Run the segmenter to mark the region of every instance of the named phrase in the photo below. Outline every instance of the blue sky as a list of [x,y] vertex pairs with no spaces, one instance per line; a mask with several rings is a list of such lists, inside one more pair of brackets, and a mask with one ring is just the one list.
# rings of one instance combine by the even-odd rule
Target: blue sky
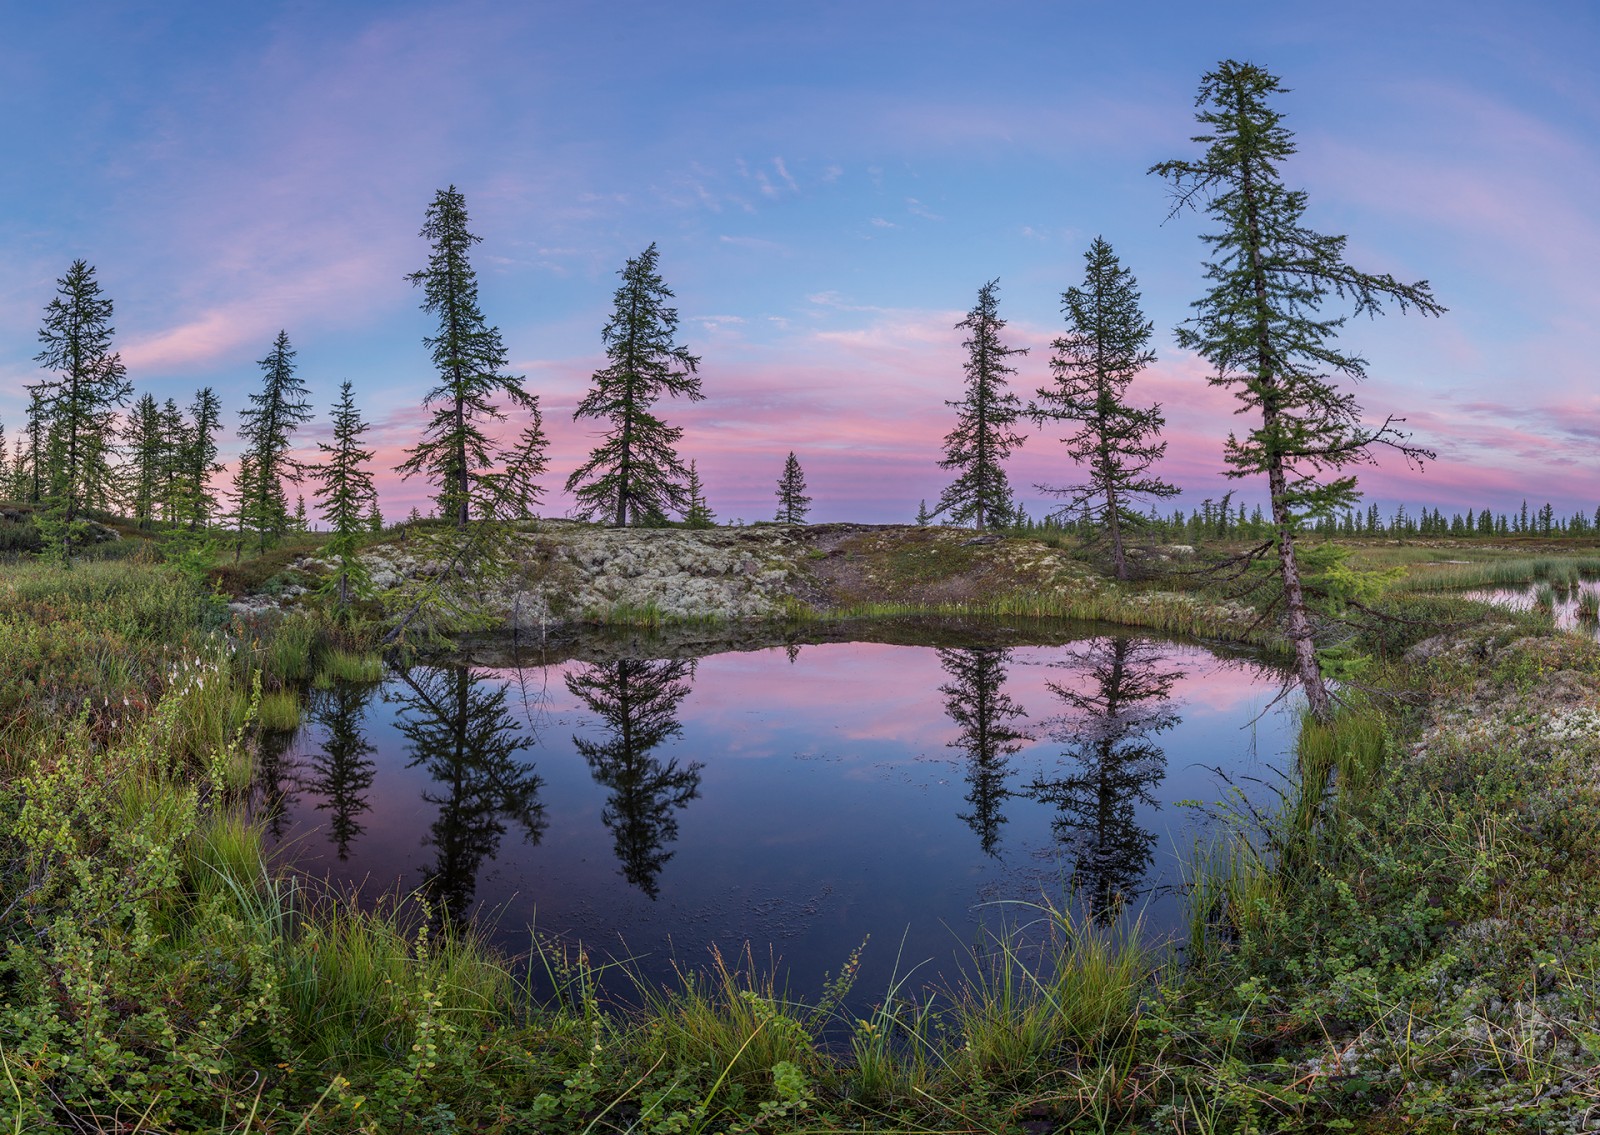
[[[117,307],[118,342],[137,390],[186,401],[200,384],[217,387],[231,425],[276,330],[286,328],[321,412],[349,378],[391,461],[414,436],[429,373],[418,294],[402,278],[426,259],[417,231],[433,191],[451,182],[464,191],[477,233],[482,305],[545,406],[556,487],[592,444],[592,425],[569,418],[596,365],[617,268],[655,240],[682,318],[680,339],[703,358],[704,403],[666,407],[722,518],[767,516],[785,453],[796,450],[811,482],[815,519],[905,520],[946,483],[935,463],[961,381],[960,319],[983,282],[996,277],[1013,342],[1033,348],[1014,384],[1025,396],[1044,380],[1062,290],[1080,281],[1086,244],[1103,234],[1140,279],[1160,361],[1133,389],[1165,405],[1172,444],[1168,473],[1198,499],[1227,489],[1217,472],[1232,407],[1171,337],[1201,287],[1203,217],[1167,218],[1165,186],[1143,172],[1155,161],[1194,154],[1193,98],[1201,73],[1226,56],[1269,67],[1293,90],[1281,103],[1301,146],[1287,179],[1309,191],[1313,226],[1347,234],[1356,266],[1432,282],[1449,315],[1352,322],[1342,342],[1372,364],[1360,397],[1372,417],[1401,413],[1441,455],[1421,476],[1394,462],[1362,476],[1377,501],[1514,508],[1524,495],[1588,511],[1599,503],[1595,309],[1600,300],[1600,83],[1594,78],[1600,9],[1590,4],[860,3],[525,4],[0,5],[0,134],[0,420],[20,423],[40,314],[70,260],[88,259]],[[1038,501],[1031,485],[1075,480],[1048,434],[1016,453],[1011,474],[1023,500]],[[386,513],[426,500],[426,485],[384,480]]]

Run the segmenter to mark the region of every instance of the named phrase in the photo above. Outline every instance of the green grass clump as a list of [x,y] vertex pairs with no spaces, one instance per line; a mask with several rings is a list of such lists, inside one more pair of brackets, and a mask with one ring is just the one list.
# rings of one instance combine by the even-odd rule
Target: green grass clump
[[321,688],[327,688],[335,682],[369,683],[381,680],[384,674],[384,664],[382,658],[376,655],[358,653],[338,648],[327,651],[322,658],[315,682]]
[[1035,958],[1026,956],[1016,933],[994,934],[976,958],[976,970],[954,994],[954,1019],[963,1043],[957,1057],[964,1073],[976,1081],[1020,1086],[1038,1078],[1044,1069],[1062,1065],[1121,1064],[1136,1033],[1141,998],[1149,987],[1154,958],[1142,942],[1139,924],[1108,929],[1060,908],[1044,907],[1036,910],[1050,934]]
[[299,728],[302,718],[300,699],[294,691],[281,690],[264,693],[261,697],[257,711],[257,720],[263,729],[288,732]]

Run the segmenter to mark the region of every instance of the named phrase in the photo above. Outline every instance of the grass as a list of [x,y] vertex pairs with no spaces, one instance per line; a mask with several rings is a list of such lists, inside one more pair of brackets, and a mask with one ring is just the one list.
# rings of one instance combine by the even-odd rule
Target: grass
[[[442,1131],[667,1132],[847,1130],[1008,1131],[1033,1123],[1059,1131],[1574,1130],[1600,1101],[1591,1069],[1600,1033],[1600,646],[1519,621],[1455,629],[1460,646],[1405,660],[1406,647],[1473,608],[1453,599],[1402,594],[1383,601],[1402,618],[1355,644],[1377,660],[1361,680],[1387,693],[1355,697],[1329,725],[1303,724],[1295,773],[1277,809],[1228,817],[1190,874],[1186,948],[1172,957],[1053,909],[1027,909],[1024,925],[986,937],[959,984],[930,991],[915,972],[898,972],[859,1021],[841,1013],[856,962],[805,1004],[748,951],[664,990],[638,988],[633,1007],[603,999],[590,961],[575,947],[544,943],[521,962],[498,956],[412,895],[365,904],[309,886],[271,860],[244,798],[256,730],[297,716],[305,683],[377,678],[382,663],[312,610],[282,622],[223,627],[214,603],[163,565],[136,559],[58,569],[18,564],[0,573],[0,743],[0,1130],[304,1132]],[[1202,634],[1241,635],[1241,613],[1204,594],[1101,587],[1048,597],[1010,592],[945,614],[1065,614]],[[556,983],[555,999],[534,997],[529,967]],[[1572,587],[1570,571],[1552,563],[1541,578]],[[858,614],[926,613],[926,607],[877,607]]]
[[1567,587],[1575,586],[1580,579],[1600,577],[1600,556],[1582,554],[1562,556],[1524,556],[1490,559],[1468,564],[1442,564],[1423,570],[1416,566],[1396,587],[1408,591],[1449,590],[1517,586],[1539,581],[1559,580]]

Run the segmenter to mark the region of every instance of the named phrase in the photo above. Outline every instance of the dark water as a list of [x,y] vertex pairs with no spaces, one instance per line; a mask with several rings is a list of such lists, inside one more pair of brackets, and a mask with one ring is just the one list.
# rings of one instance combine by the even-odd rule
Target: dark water
[[1248,658],[1223,658],[1199,646],[1079,631],[1074,640],[1024,646],[943,633],[940,646],[845,641],[736,650],[695,657],[650,657],[664,644],[624,643],[544,665],[410,668],[377,684],[311,692],[306,727],[263,761],[263,799],[273,831],[304,870],[371,895],[425,885],[454,913],[470,912],[501,946],[526,949],[529,928],[580,939],[596,953],[629,956],[648,978],[707,962],[712,945],[732,956],[748,941],[762,961],[776,956],[796,993],[810,992],[870,934],[859,989],[879,993],[896,961],[933,981],[989,925],[1028,917],[1027,902],[1073,903],[1104,922],[1139,914],[1155,937],[1180,930],[1183,867],[1206,825],[1204,810],[1176,802],[1221,800],[1231,781],[1263,798],[1293,739],[1293,707],[1279,701],[1280,674]]

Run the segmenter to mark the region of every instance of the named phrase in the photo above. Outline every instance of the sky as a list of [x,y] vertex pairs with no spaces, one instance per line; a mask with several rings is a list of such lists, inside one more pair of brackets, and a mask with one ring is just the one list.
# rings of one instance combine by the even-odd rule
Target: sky
[[[1448,314],[1351,320],[1339,344],[1369,361],[1358,397],[1372,423],[1397,414],[1439,458],[1419,473],[1396,458],[1360,472],[1368,501],[1514,510],[1524,498],[1591,513],[1599,502],[1600,214],[1600,6],[1586,2],[1100,3],[1065,0],[658,3],[204,3],[43,5],[0,0],[0,419],[14,435],[37,370],[37,329],[58,277],[80,256],[96,267],[135,391],[186,403],[206,384],[224,401],[224,456],[238,451],[232,431],[277,330],[286,329],[318,414],[298,439],[311,449],[344,379],[374,426],[385,515],[428,506],[430,486],[389,472],[417,438],[432,374],[422,339],[433,327],[406,275],[424,266],[423,212],[439,187],[458,186],[471,216],[482,307],[543,410],[551,444],[546,515],[571,508],[560,485],[596,442],[597,424],[571,418],[598,365],[619,268],[654,241],[680,316],[679,341],[700,357],[704,402],[663,402],[720,520],[769,518],[786,453],[797,453],[814,499],[811,520],[908,521],[952,476],[937,466],[963,383],[960,322],[984,282],[997,279],[1007,341],[1030,348],[1012,385],[1025,399],[1045,382],[1064,289],[1081,283],[1088,242],[1103,235],[1138,280],[1159,360],[1131,386],[1133,399],[1162,404],[1170,446],[1162,473],[1185,489],[1182,506],[1228,491],[1261,501],[1264,486],[1222,478],[1222,438],[1247,423],[1173,334],[1203,289],[1204,216],[1171,216],[1168,186],[1145,171],[1158,160],[1196,156],[1194,99],[1201,75],[1225,57],[1264,65],[1290,88],[1278,104],[1299,145],[1284,178],[1308,193],[1311,228],[1345,235],[1356,268],[1430,282]],[[1046,506],[1036,486],[1079,482],[1054,433],[1032,427],[1007,466],[1019,499],[1038,517]]]

